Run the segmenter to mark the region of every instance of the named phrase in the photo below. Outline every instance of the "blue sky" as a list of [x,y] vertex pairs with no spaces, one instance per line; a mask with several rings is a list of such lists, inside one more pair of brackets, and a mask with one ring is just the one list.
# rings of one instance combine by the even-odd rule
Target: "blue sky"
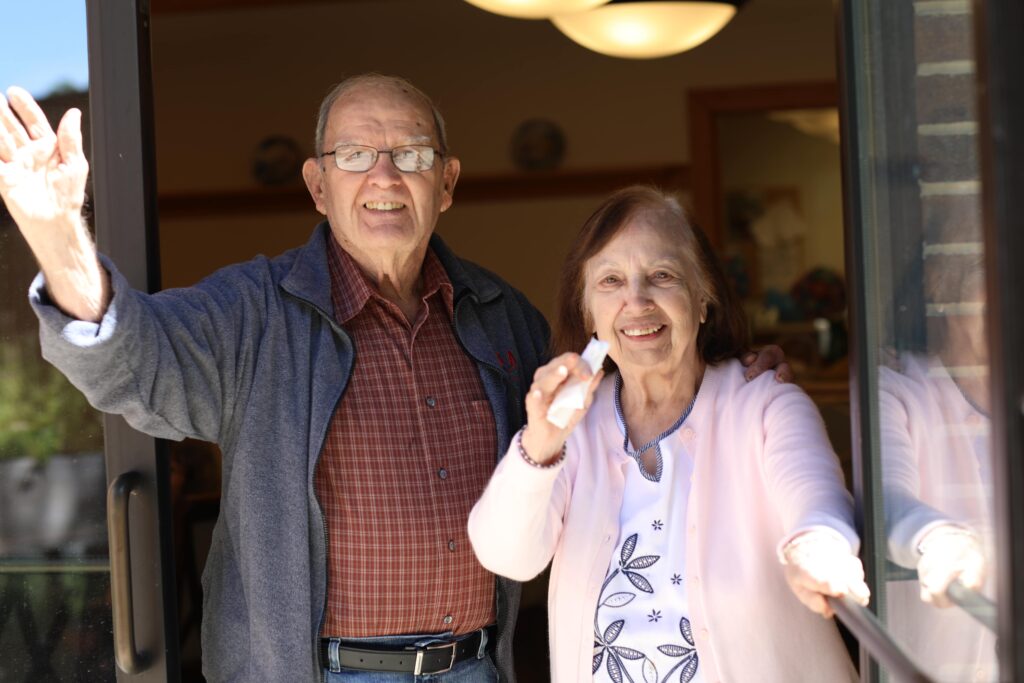
[[88,73],[85,0],[0,0],[0,24],[2,28],[0,40],[0,91],[11,85],[22,86],[38,97],[45,96],[59,83],[71,82],[83,89],[88,85]]

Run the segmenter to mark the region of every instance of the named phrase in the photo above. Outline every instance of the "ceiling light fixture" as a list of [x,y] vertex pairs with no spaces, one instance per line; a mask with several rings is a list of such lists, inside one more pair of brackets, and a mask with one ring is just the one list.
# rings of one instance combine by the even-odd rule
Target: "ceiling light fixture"
[[556,15],[580,12],[592,9],[608,2],[608,0],[465,0],[470,4],[490,12],[510,17],[526,19],[546,19]]
[[711,38],[729,22],[745,0],[676,1],[672,0],[612,0],[608,4],[587,11],[554,15],[550,19],[558,29],[572,40],[591,50],[614,57],[641,59],[663,57],[691,49]]

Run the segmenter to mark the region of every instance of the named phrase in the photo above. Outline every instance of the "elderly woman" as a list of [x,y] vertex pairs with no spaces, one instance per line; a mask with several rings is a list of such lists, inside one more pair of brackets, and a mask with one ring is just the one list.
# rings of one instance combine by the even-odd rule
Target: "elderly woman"
[[[558,683],[589,681],[853,681],[857,677],[836,628],[824,596],[848,595],[867,603],[850,498],[815,406],[801,390],[765,374],[748,383],[736,355],[745,348],[745,325],[704,236],[688,222],[677,202],[652,189],[635,186],[615,193],[588,219],[572,248],[563,272],[555,350],[581,349],[592,335],[610,345],[604,371],[592,376],[578,355],[567,351],[539,370],[526,400],[528,420],[469,517],[469,533],[479,560],[491,571],[523,581],[538,575],[552,559],[549,600],[552,677]],[[557,391],[573,380],[590,381],[586,405],[561,429],[545,418]]]

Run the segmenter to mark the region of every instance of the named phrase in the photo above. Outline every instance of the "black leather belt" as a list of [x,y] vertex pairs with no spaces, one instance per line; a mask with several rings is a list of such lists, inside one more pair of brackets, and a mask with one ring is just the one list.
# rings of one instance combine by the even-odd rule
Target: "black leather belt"
[[321,664],[326,668],[330,668],[330,651],[333,641],[341,667],[355,670],[410,673],[416,675],[446,673],[458,662],[477,657],[482,641],[486,652],[493,652],[495,637],[495,626],[489,626],[453,642],[432,644],[421,648],[359,648],[346,645],[338,639],[321,638],[320,649]]

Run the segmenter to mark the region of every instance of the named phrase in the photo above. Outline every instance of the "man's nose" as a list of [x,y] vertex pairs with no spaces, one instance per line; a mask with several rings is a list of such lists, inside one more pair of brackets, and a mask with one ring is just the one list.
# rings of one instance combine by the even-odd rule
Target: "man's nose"
[[370,181],[379,186],[391,186],[401,182],[401,173],[394,164],[391,153],[379,153],[374,166],[367,172],[370,176]]

